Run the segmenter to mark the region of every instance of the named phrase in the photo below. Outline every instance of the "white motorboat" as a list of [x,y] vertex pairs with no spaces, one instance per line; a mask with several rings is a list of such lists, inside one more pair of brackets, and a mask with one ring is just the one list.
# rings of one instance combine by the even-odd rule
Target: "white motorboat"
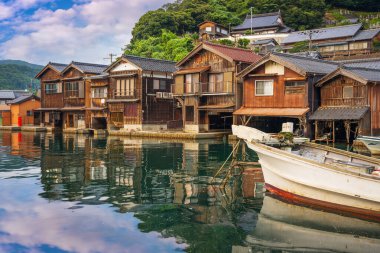
[[371,154],[376,156],[380,155],[380,137],[370,136],[358,136],[355,142],[360,142],[368,149]]
[[268,136],[255,136],[248,134],[252,129],[244,126],[234,126],[233,131],[238,137],[244,139],[248,147],[257,153],[262,167],[266,189],[273,193],[294,201],[321,206],[327,209],[337,209],[351,213],[355,213],[364,217],[371,216],[380,221],[380,160],[375,158],[365,156],[329,147],[308,142],[300,143],[291,147],[283,148],[267,145],[265,140]]
[[[262,209],[259,215],[255,230],[250,234],[246,238],[247,245],[251,245],[255,247],[261,247],[265,249],[276,250],[288,252],[380,252],[380,223],[369,221],[313,209],[306,207],[294,205],[277,199],[270,196],[265,196]],[[267,252],[263,249],[262,252]]]

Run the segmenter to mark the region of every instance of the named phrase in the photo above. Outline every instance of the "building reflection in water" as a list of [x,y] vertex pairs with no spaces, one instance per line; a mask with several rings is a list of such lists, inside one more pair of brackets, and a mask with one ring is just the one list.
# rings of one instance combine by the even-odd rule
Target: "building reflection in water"
[[41,195],[52,200],[80,200],[84,203],[100,204],[108,197],[107,201],[116,205],[143,204],[190,204],[201,211],[211,207],[227,205],[226,200],[234,201],[236,194],[241,194],[243,189],[243,196],[252,197],[251,188],[247,183],[256,183],[247,181],[248,175],[242,178],[244,187],[240,189],[241,181],[229,185],[223,193],[211,182],[212,176],[224,161],[231,151],[231,145],[225,144],[221,141],[203,142],[180,141],[176,143],[146,139],[110,138],[94,138],[78,135],[48,135],[41,147],[41,158],[42,182],[45,190]]

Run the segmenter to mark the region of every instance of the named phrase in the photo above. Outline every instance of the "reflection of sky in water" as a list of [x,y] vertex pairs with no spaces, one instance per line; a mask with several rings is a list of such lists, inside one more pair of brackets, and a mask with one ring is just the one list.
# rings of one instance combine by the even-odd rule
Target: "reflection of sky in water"
[[98,205],[94,206],[88,205],[78,209],[68,209],[76,204],[72,202],[50,202],[44,199],[36,198],[40,192],[39,182],[32,178],[28,179],[10,179],[1,181],[0,192],[1,205],[0,212],[0,252],[82,252],[86,253],[93,252],[171,252],[182,249],[187,245],[177,244],[173,238],[162,238],[158,232],[143,233],[138,230],[137,226],[140,221],[133,217],[131,213],[124,214],[116,212],[108,205]]

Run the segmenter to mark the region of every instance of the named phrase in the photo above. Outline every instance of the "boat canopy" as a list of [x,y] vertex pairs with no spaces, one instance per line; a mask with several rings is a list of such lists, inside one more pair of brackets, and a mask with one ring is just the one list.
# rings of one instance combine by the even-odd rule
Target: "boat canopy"
[[296,118],[304,116],[309,110],[309,108],[253,108],[243,107],[234,112],[234,115],[251,116],[256,116],[260,117],[261,116],[268,117],[272,116],[281,117],[294,117]]
[[324,121],[333,120],[359,120],[363,118],[369,109],[369,107],[320,107],[310,117],[309,119],[312,120]]

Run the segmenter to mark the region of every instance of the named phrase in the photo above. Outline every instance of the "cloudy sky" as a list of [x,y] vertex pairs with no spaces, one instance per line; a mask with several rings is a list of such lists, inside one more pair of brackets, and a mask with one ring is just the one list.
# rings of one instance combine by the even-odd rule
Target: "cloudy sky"
[[141,15],[147,11],[156,9],[172,0],[52,0],[0,0],[0,59],[18,59],[43,65],[50,61],[67,63],[72,60],[99,63],[106,63],[110,61],[103,59],[110,53],[121,55],[121,48],[131,40],[131,30]]

